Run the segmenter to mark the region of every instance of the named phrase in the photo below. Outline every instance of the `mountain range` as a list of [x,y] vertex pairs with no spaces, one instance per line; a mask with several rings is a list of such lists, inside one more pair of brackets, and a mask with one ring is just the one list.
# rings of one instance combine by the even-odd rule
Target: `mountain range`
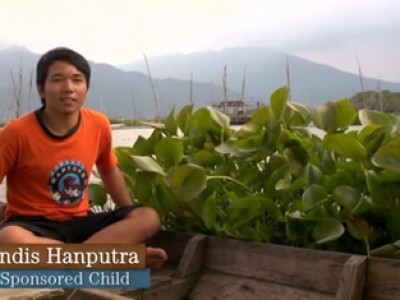
[[[223,101],[224,97],[223,81],[225,80],[227,88],[227,99],[236,101],[242,97],[250,105],[257,103],[269,104],[269,97],[273,91],[290,81],[291,99],[311,107],[315,107],[327,101],[332,101],[352,96],[361,90],[360,76],[327,65],[323,65],[295,56],[262,48],[233,48],[215,52],[206,52],[183,55],[167,55],[147,58],[148,65],[142,60],[121,66],[91,62],[92,76],[87,106],[104,112],[112,118],[146,118],[155,116],[156,111],[155,98],[159,101],[161,115],[165,115],[174,107],[178,110],[189,103],[191,97],[196,107],[209,106],[214,101]],[[20,72],[22,76],[22,113],[40,107],[40,101],[35,89],[30,93],[29,84],[32,78],[34,84],[36,63],[40,56],[22,47],[13,47],[0,51],[0,113],[0,121],[13,117],[16,109],[14,87],[18,87]],[[381,89],[400,91],[400,83],[383,81],[372,78],[363,78],[364,90],[375,90],[379,84]]]

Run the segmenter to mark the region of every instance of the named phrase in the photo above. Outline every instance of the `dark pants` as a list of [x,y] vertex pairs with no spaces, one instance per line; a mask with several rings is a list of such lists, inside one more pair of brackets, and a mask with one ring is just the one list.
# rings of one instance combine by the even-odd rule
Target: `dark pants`
[[38,236],[44,237],[61,241],[65,243],[82,243],[97,232],[108,226],[125,218],[127,214],[139,206],[131,206],[127,207],[123,207],[110,212],[90,213],[86,216],[82,217],[75,217],[69,220],[60,222],[56,221],[52,221],[40,216],[12,216],[4,223],[0,227],[1,229],[7,226],[14,225],[22,227],[32,232]]

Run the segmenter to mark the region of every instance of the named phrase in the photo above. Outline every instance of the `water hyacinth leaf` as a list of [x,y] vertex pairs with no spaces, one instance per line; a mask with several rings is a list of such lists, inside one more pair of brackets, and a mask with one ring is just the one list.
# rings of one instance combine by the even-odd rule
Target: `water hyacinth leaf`
[[284,153],[285,157],[289,163],[291,171],[291,173],[295,175],[295,176],[299,176],[302,171],[305,164],[307,164],[308,158],[308,152],[302,147],[297,145],[293,145],[283,150],[283,155]]
[[265,197],[263,196],[264,197],[259,197],[259,199],[261,207],[261,211],[265,211],[269,217],[270,216],[273,220],[277,221],[281,219],[282,217],[282,213],[278,206],[276,202],[270,198]]
[[288,107],[294,111],[301,113],[301,114],[304,118],[304,120],[309,119],[310,115],[310,111],[308,108],[308,107],[301,103],[292,101],[288,101],[287,104]]
[[391,184],[396,183],[400,181],[400,173],[392,170],[386,170],[388,169],[381,171],[378,175],[380,179],[381,182],[385,184]]
[[[250,187],[255,185],[259,185],[260,178],[260,174],[258,169],[257,166],[246,166],[244,165],[240,168],[242,169],[240,173],[236,178],[237,180],[246,186]],[[230,185],[231,188],[234,185]]]
[[137,171],[135,168],[129,167],[119,166],[119,168],[124,178],[126,184],[130,192],[133,192],[134,188],[136,184]]
[[328,175],[328,174],[323,177],[322,185],[326,188],[326,190],[331,192],[332,190],[333,192],[334,188],[340,185],[341,185],[341,181],[340,183],[336,174],[330,175]]
[[291,145],[291,146],[284,149],[283,153],[288,162],[293,165],[298,165],[296,166],[301,167],[307,164],[309,158],[308,153],[302,146],[298,145]]
[[177,121],[175,117],[175,107],[173,107],[168,115],[164,121],[165,126],[165,130],[168,134],[169,135],[173,135],[173,136],[177,135],[178,131],[178,125]]
[[194,112],[192,119],[191,127],[191,131],[201,131],[206,132],[212,128],[212,124],[213,122],[210,115],[210,110],[205,107],[203,107]]
[[177,123],[184,136],[188,136],[190,132],[192,116],[193,116],[193,105],[187,105],[189,106],[185,106],[179,113],[177,119]]
[[165,128],[165,124],[163,123],[159,123],[147,121],[140,121],[140,125],[141,123],[142,125],[151,127],[155,129],[164,130]]
[[188,164],[176,168],[168,178],[169,186],[173,195],[178,199],[182,201],[188,201],[192,200],[198,196],[206,187],[206,182],[207,178],[206,173],[204,169],[196,165],[192,164]]
[[316,109],[312,114],[312,119],[314,123],[318,128],[330,133],[340,132],[344,130],[354,123],[354,121],[357,115],[356,112],[351,104],[348,99],[343,99],[336,102],[327,102]]
[[332,194],[332,199],[344,208],[351,209],[358,203],[359,197],[359,193],[356,189],[351,186],[346,185],[342,185],[335,188]]
[[260,202],[258,197],[254,197],[250,196],[240,197],[233,193],[230,193],[231,205],[228,210],[228,217],[229,221],[233,224],[233,228],[237,229],[242,228],[248,225],[250,221],[258,217],[263,213],[260,208],[261,208]]
[[[285,191],[292,193],[299,192],[301,192],[307,185],[307,183],[305,179],[303,178],[298,178],[293,181],[294,182],[289,182],[289,184],[285,187]],[[279,181],[277,185],[277,189],[278,191],[278,187]]]
[[216,222],[217,212],[217,201],[215,193],[214,193],[205,199],[205,200],[202,206],[201,216],[206,228],[211,229],[215,226]]
[[159,212],[161,216],[165,216],[173,212],[177,212],[180,207],[180,204],[173,196],[166,185],[164,180],[157,180],[157,184],[154,185],[154,189],[155,201],[153,203],[157,204],[158,212]]
[[344,234],[345,230],[345,229],[343,225],[338,219],[327,217],[318,220],[313,230],[312,235],[314,239],[317,244],[320,244],[336,240]]
[[385,130],[381,125],[371,124],[367,124],[369,125],[364,125],[358,132],[358,138],[360,142],[364,143],[364,141],[370,137],[372,135],[378,130]]
[[[230,127],[222,127],[219,122],[214,120],[211,115],[211,110],[203,107],[196,111],[193,116],[192,121],[190,132],[190,137],[192,138],[193,144],[196,144],[198,148],[202,148],[204,144],[207,140],[210,140],[216,145],[228,139],[231,135],[233,131]],[[194,139],[198,139],[197,144]]]
[[366,170],[365,173],[366,178],[366,182],[369,194],[373,200],[374,204],[382,207],[386,207],[385,206],[389,197],[387,194],[386,190],[380,181],[379,177],[374,170]]
[[93,205],[97,205],[103,207],[107,202],[108,198],[106,190],[104,186],[99,184],[91,183],[92,184],[88,184],[88,188],[89,200],[92,206]]
[[322,158],[320,162],[321,164],[321,171],[325,174],[330,175],[335,173],[336,169],[336,163],[334,159],[334,152],[331,150],[326,148],[322,150]]
[[386,113],[381,112],[377,111],[367,110],[360,110],[358,113],[359,119],[361,124],[363,125],[367,125],[374,124],[384,126],[388,126],[390,127],[394,125],[394,121],[392,117]]
[[161,166],[151,157],[145,156],[139,156],[131,155],[131,159],[133,160],[135,166],[139,169],[143,171],[154,173],[159,173],[157,174],[165,175],[165,173]]
[[335,134],[326,134],[323,140],[324,146],[334,151],[343,157],[347,158],[351,158],[357,161],[361,160],[366,157],[367,152],[364,146],[353,136],[348,134],[337,133]]
[[199,151],[192,154],[191,157],[197,165],[198,164],[204,167],[213,167],[213,166],[221,164],[223,162],[223,158],[216,152],[211,152],[204,150],[199,150]]
[[263,148],[268,152],[272,154],[279,147],[281,136],[280,138],[281,132],[281,126],[278,120],[274,118],[272,118],[265,126],[265,130],[263,133]]
[[277,169],[273,171],[273,172],[269,178],[266,185],[266,194],[269,196],[273,196],[277,190],[276,185],[277,187],[278,182],[283,178],[287,178],[289,175],[290,168],[289,164],[285,164]]
[[188,138],[187,137],[186,142],[188,146],[189,144],[190,148],[200,149],[204,149],[204,146],[205,144],[210,142],[210,137],[208,133],[204,131],[200,130],[192,130],[190,134],[190,138]]
[[387,244],[380,247],[371,250],[370,254],[375,257],[390,258],[395,258],[395,254],[398,250],[399,248],[391,244]]
[[287,190],[291,185],[290,181],[290,177],[287,173],[285,177],[278,180],[275,186],[276,191]]
[[241,152],[253,152],[260,148],[262,144],[263,136],[262,134],[256,134],[258,135],[253,135],[246,138],[243,138],[238,140],[234,142],[232,146],[238,151]]
[[[400,118],[399,118],[396,116],[396,124],[391,128],[390,135],[394,137],[398,137],[400,134]],[[398,119],[397,121],[397,117]]]
[[307,187],[302,196],[302,200],[306,209],[310,209],[316,205],[321,201],[327,198],[328,197],[328,193],[324,187],[320,185],[315,184],[311,184],[311,185]]
[[379,148],[373,156],[372,161],[374,165],[382,168],[395,171],[400,173],[400,138],[396,138],[396,139],[386,144]]
[[249,137],[255,135],[259,135],[262,130],[262,126],[258,124],[252,122],[248,122],[240,127],[234,134],[233,137],[236,138],[241,139]]
[[236,148],[231,145],[227,143],[222,143],[220,144],[214,148],[215,151],[221,154],[225,154],[235,156],[240,156],[240,154]]
[[376,205],[373,201],[371,197],[367,196],[363,196],[361,197],[360,198],[358,204],[355,206],[352,212],[353,215],[357,216],[361,216],[368,213],[373,212],[376,210]]
[[132,158],[131,160],[130,153],[130,149],[125,147],[116,147],[115,149],[114,147],[114,152],[117,158],[119,167],[125,167],[129,168],[133,167]]
[[153,188],[155,177],[155,173],[140,172],[136,179],[136,181],[133,192],[134,193],[134,197],[141,203],[149,203],[152,197]]
[[316,166],[314,164],[308,163],[307,163],[303,169],[302,176],[306,181],[309,184],[317,184],[321,183],[323,178],[323,174],[321,170]]
[[349,126],[353,124],[356,119],[357,115],[357,113],[353,106],[350,102],[349,99],[342,99],[336,102],[336,124],[337,128],[341,130],[344,129],[348,128]]
[[229,116],[215,109],[209,109],[211,119],[222,128],[229,129],[230,129],[230,120]]
[[389,134],[388,130],[381,126],[377,125],[367,125],[358,132],[358,140],[364,145],[367,150],[367,153],[369,157],[376,152],[379,148],[379,147],[383,145],[387,139],[389,135]]
[[265,106],[263,107],[262,107],[254,113],[251,118],[251,123],[253,123],[259,125],[264,125],[268,123],[268,122],[271,118],[271,111],[270,107]]
[[271,173],[276,170],[280,167],[284,165],[287,165],[288,163],[286,159],[282,154],[278,153],[274,153],[270,158],[266,167],[267,168],[266,171],[267,173]]
[[222,135],[229,135],[231,131],[229,117],[213,109],[209,109],[204,106],[196,111],[193,115],[191,127],[191,131],[194,132],[199,131],[209,133],[219,137]]
[[[318,128],[311,129],[295,126],[304,121],[305,112],[293,102],[286,102],[286,107],[281,119],[277,119],[271,108],[263,106],[252,116],[252,120],[243,126],[232,135],[226,134],[219,121],[206,109],[194,117],[190,109],[186,111],[185,123],[188,135],[182,137],[179,127],[179,137],[173,134],[173,112],[163,121],[165,126],[156,125],[149,140],[139,137],[133,148],[127,148],[122,151],[124,157],[120,161],[126,161],[129,167],[121,167],[125,179],[129,179],[130,193],[137,198],[139,203],[148,204],[159,211],[164,227],[174,230],[193,230],[221,236],[230,236],[245,239],[326,249],[350,249],[360,253],[362,242],[348,243],[350,237],[335,239],[335,234],[339,235],[325,218],[335,218],[347,230],[346,221],[356,217],[361,218],[376,228],[364,243],[370,242],[372,247],[393,241],[399,237],[400,217],[395,210],[399,195],[400,170],[396,172],[392,162],[387,163],[392,169],[376,166],[369,160],[388,143],[397,139],[393,127],[374,124],[367,125],[359,131],[344,131],[342,124],[334,124],[333,134],[344,134],[361,144],[366,150],[365,158],[346,157],[326,146],[323,141],[324,132],[317,135]],[[191,187],[184,191],[179,199],[171,184],[175,167],[190,163],[204,169],[206,186],[193,200],[189,201]],[[230,199],[231,192],[241,199],[247,198],[259,202],[252,211],[239,211],[229,218]],[[172,149],[167,142],[161,142],[158,150],[156,146],[162,140],[180,139],[186,154],[179,160],[174,156],[175,150],[164,153],[165,149]],[[146,162],[143,172],[129,155],[151,157],[161,169],[149,167]],[[340,190],[343,185],[352,187],[358,194],[354,198],[346,197],[347,193]],[[319,186],[323,193],[314,195],[312,185]],[[330,240],[335,242],[330,245],[316,245]],[[338,140],[336,144],[343,144],[350,149],[349,143]],[[400,144],[392,149],[394,154],[399,148]],[[168,122],[172,122],[172,130],[168,129]],[[335,107],[337,117],[340,109]],[[375,199],[383,200],[380,205]],[[176,189],[180,189],[180,184],[176,184]],[[398,248],[394,255],[400,254]]]
[[271,96],[271,108],[274,115],[277,119],[282,120],[286,110],[287,101],[288,95],[288,91],[286,87],[282,87],[273,92]]
[[319,106],[316,110],[312,112],[312,119],[315,126],[320,129],[323,130],[328,133],[332,133],[336,131],[337,128],[336,123],[336,108],[335,104],[331,102],[328,102],[323,105]]
[[139,137],[136,141],[131,151],[131,154],[144,156],[147,155],[151,155],[154,153],[154,149],[159,140],[163,137],[160,130],[153,130],[153,131],[149,138],[146,139],[142,137]]
[[155,148],[155,153],[158,161],[163,165],[165,169],[175,166],[181,161],[184,156],[184,150],[183,141],[177,138],[167,137],[160,140],[157,144]]
[[289,107],[294,113],[290,118],[290,125],[293,126],[293,125],[298,126],[306,126],[310,123],[311,119],[311,114],[308,108],[304,105],[300,103],[299,103],[291,101],[287,102],[287,107]]

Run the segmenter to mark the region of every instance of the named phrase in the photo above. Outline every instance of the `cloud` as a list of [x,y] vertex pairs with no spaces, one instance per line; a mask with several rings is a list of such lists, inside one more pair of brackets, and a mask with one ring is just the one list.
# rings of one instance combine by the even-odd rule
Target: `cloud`
[[[344,58],[344,50],[353,61],[355,53],[394,53],[393,48],[400,50],[400,40],[397,36],[400,31],[400,20],[397,16],[400,6],[397,0],[344,0],[326,1],[304,0],[282,0],[278,1],[266,0],[137,0],[70,0],[62,3],[51,0],[2,0],[2,8],[0,12],[0,44],[16,44],[28,47],[32,51],[40,53],[59,45],[72,47],[94,61],[121,64],[141,59],[144,53],[149,56],[173,53],[187,53],[197,51],[219,50],[223,48],[239,46],[262,46],[296,54],[296,53],[325,60],[331,55],[330,61],[337,61]],[[399,75],[393,72],[392,77]]]

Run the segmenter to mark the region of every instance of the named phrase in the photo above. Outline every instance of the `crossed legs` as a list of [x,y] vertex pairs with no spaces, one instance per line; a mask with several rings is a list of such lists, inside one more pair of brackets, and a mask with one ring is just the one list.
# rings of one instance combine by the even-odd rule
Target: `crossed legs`
[[[82,243],[91,244],[127,244],[144,243],[156,233],[160,227],[160,222],[158,214],[154,209],[147,207],[138,207],[127,214],[123,219],[108,226],[102,229],[91,236]],[[9,225],[0,230],[0,244],[62,244],[62,241],[36,235],[30,231],[19,226],[13,225]],[[160,248],[147,247],[147,265],[149,268],[156,269],[160,268],[167,258],[165,251]]]

